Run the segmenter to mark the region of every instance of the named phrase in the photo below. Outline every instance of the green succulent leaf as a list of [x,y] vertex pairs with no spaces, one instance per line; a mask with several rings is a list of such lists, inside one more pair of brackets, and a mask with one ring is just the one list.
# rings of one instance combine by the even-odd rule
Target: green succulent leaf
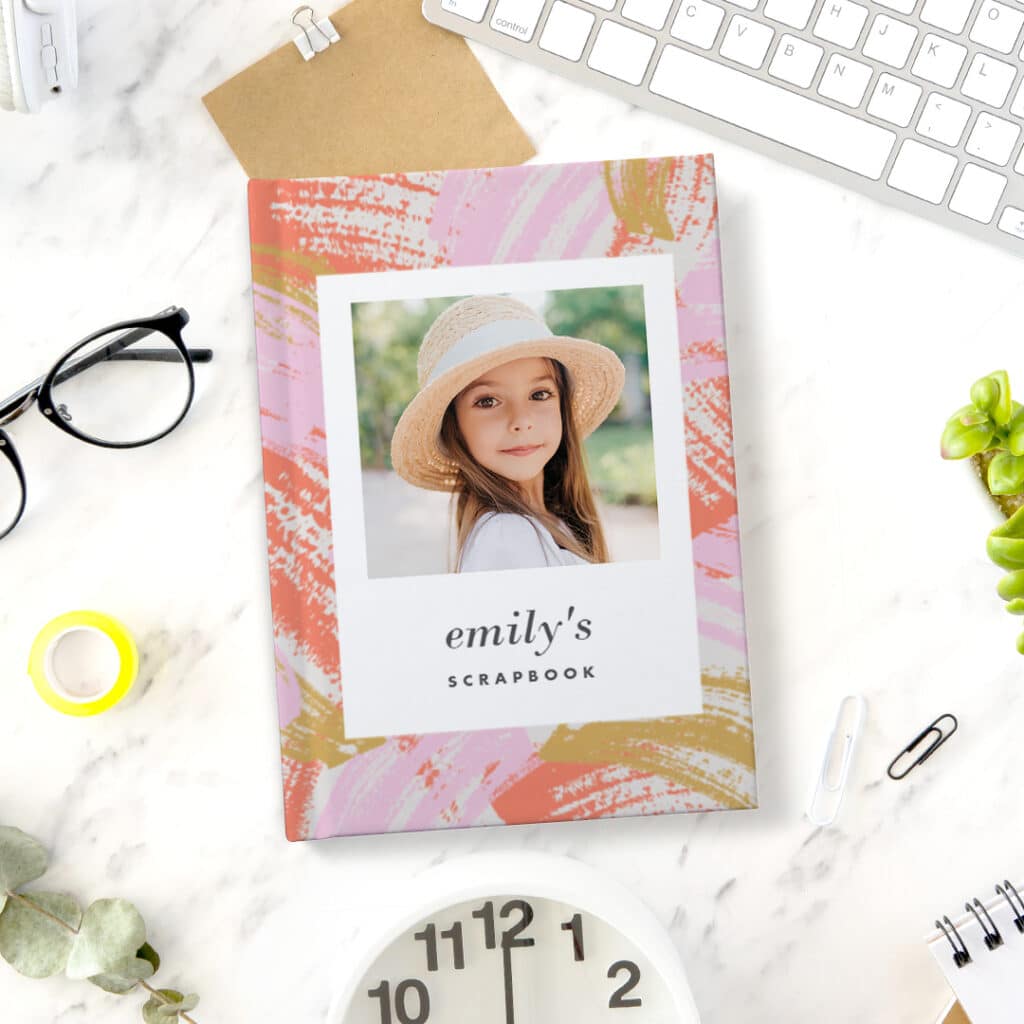
[[997,586],[997,591],[1000,597],[1005,601],[1011,601],[1020,598],[1024,598],[1024,569],[1007,573],[999,582]]
[[1017,615],[1024,615],[1024,598],[1018,598],[1008,602],[1006,606],[1008,612]]
[[[11,900],[0,917],[0,955],[18,972],[30,978],[47,978],[59,973],[65,968],[75,937],[74,932],[82,921],[82,912],[74,898],[65,894],[45,892],[29,892]],[[66,928],[51,918],[64,922]]]
[[988,537],[986,547],[989,558],[1000,567],[1011,571],[1024,570],[1024,508],[1020,508],[1007,521],[991,531]]
[[942,435],[941,442],[941,454],[943,458],[952,460],[967,458],[986,450],[995,435],[995,425],[985,416],[980,423],[963,423],[961,415],[974,417],[974,412],[971,406],[949,418]]
[[128,901],[121,899],[103,899],[95,902],[87,908],[69,958],[66,971],[69,978],[84,979],[109,972],[117,965],[133,958],[136,950],[145,943],[145,924],[137,909]]
[[1018,636],[1016,645],[1018,653],[1024,655],[1024,633],[1022,633]]
[[971,399],[975,406],[990,415],[998,426],[1005,426],[1010,420],[1013,410],[1008,374],[1004,369],[993,373],[975,382],[971,389]]
[[10,826],[0,826],[0,912],[4,909],[9,892],[42,876],[47,868],[48,860],[45,848],[35,839],[18,829]]
[[123,995],[133,990],[140,981],[152,977],[155,972],[156,968],[151,960],[140,955],[142,950],[136,956],[116,964],[103,973],[91,976],[88,980],[102,989],[113,994]]
[[[179,1014],[189,1012],[198,1005],[199,998],[196,994],[184,995],[176,990],[166,989],[161,989],[146,1002],[142,1008],[143,1020],[148,1024],[165,1024],[178,1018]],[[161,1000],[158,996],[165,997]]]
[[1009,425],[1007,439],[1007,447],[1012,454],[1018,456],[1024,456],[1024,406],[1018,410]]
[[988,487],[992,494],[999,495],[1014,495],[1024,491],[1024,457],[1014,455],[1009,452],[1001,451],[993,457],[989,465],[987,477]]

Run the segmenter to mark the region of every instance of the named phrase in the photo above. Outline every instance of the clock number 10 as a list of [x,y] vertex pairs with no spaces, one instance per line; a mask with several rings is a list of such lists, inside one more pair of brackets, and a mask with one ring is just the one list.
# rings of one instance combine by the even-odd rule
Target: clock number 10
[[[428,1020],[430,1012],[430,1000],[426,985],[417,979],[406,979],[396,986],[394,995],[395,1015],[399,1024],[425,1024]],[[380,1016],[381,1024],[393,1024],[392,1010],[391,987],[389,981],[382,981],[380,985],[368,991],[369,997],[380,1000]],[[416,1003],[415,1014],[410,1010],[409,1005],[412,1001]],[[416,997],[413,1001],[408,998],[414,991]]]

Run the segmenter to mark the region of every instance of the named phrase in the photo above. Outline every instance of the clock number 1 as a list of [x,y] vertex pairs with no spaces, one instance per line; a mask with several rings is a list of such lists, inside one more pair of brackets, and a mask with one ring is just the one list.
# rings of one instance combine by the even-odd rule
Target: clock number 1
[[574,962],[581,962],[585,960],[582,923],[581,915],[578,913],[572,917],[570,921],[562,923],[560,928],[564,931],[571,931],[573,940]]
[[[417,979],[406,979],[397,985],[395,991],[395,1015],[399,1024],[426,1024],[430,1013],[430,1000],[426,985]],[[385,980],[377,987],[368,991],[368,997],[379,999],[381,1024],[392,1024],[391,995],[391,987],[389,982]],[[417,1009],[414,1016],[407,1007],[409,991],[415,991],[417,998]]]
[[[428,972],[438,972],[438,954],[437,931],[435,924],[429,924],[420,932],[414,934],[415,940],[424,942],[426,946],[427,966]],[[455,922],[450,929],[441,932],[440,937],[451,941],[453,949],[453,964],[455,970],[464,970],[465,964],[463,938],[461,922]]]

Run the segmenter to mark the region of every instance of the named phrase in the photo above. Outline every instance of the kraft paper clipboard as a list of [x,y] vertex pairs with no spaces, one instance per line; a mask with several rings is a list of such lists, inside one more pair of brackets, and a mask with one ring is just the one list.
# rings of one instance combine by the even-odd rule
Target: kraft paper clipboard
[[301,31],[284,16],[289,42],[205,96],[204,102],[250,178],[279,178],[360,175],[418,170],[440,170],[520,164],[536,154],[534,147],[495,89],[465,40],[426,22],[421,13],[419,0],[355,0],[329,16],[341,39],[306,62],[291,39]]
[[971,1024],[959,1003],[954,1000],[946,1009],[942,1014],[936,1024]]

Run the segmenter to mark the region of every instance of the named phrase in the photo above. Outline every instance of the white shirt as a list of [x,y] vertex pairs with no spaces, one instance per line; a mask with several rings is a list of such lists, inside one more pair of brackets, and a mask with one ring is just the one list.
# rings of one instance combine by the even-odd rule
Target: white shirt
[[470,532],[463,551],[459,568],[459,572],[472,572],[587,564],[586,560],[559,546],[548,529],[536,518],[513,513],[496,513],[490,512],[481,517]]

